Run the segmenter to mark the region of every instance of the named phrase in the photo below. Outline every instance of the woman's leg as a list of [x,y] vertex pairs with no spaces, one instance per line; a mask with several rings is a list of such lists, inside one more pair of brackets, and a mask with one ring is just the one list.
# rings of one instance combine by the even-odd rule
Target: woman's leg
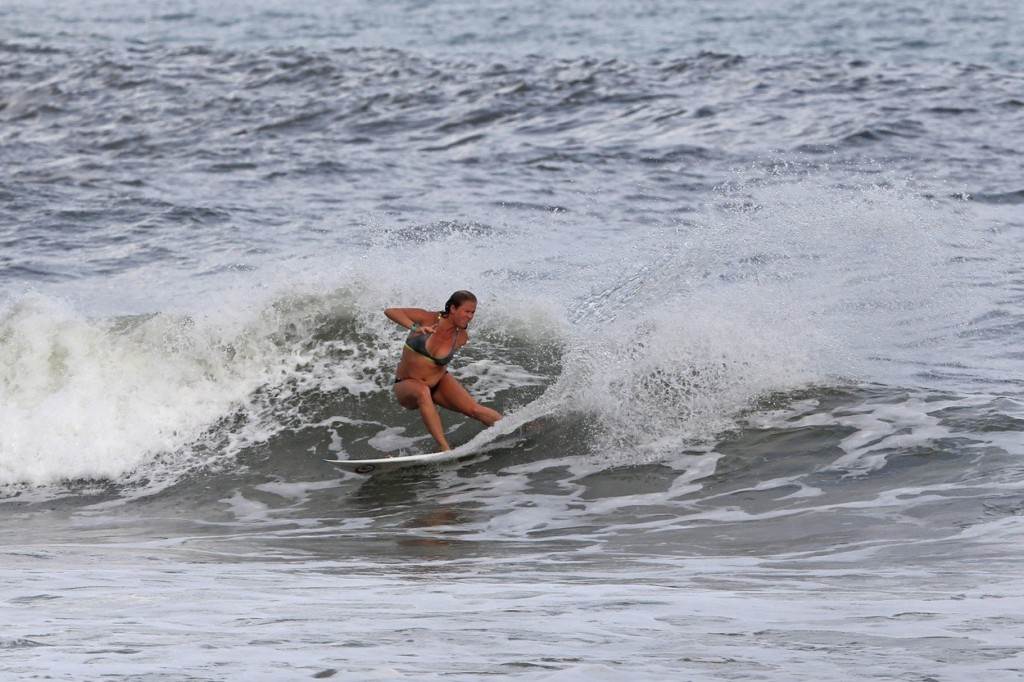
[[459,382],[447,372],[433,390],[433,401],[437,404],[448,409],[459,412],[490,426],[502,418],[500,413],[490,408],[479,405]]
[[441,420],[437,408],[434,403],[429,386],[423,382],[415,379],[406,379],[395,384],[394,391],[399,404],[408,409],[418,409],[428,431],[438,444],[442,451],[451,449],[445,437]]

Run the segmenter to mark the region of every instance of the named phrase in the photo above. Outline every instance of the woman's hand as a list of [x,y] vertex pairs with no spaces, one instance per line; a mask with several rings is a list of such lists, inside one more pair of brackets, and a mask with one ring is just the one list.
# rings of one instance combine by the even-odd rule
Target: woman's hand
[[415,333],[420,334],[433,334],[436,330],[436,323],[432,324],[424,325],[416,327]]

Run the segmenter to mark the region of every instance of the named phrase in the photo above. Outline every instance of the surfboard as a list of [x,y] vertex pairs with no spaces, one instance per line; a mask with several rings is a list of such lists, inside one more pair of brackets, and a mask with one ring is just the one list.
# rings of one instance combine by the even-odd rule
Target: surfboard
[[493,426],[482,431],[465,443],[447,451],[421,454],[401,455],[367,459],[325,459],[325,461],[341,469],[358,474],[369,475],[410,467],[434,465],[466,459],[485,452],[492,443],[502,436],[510,433],[524,425],[548,414],[538,403],[533,403],[514,413],[506,416]]
[[448,462],[468,457],[476,454],[476,450],[467,448],[472,441],[451,450],[440,452],[367,459],[327,459],[326,461],[341,469],[364,475],[379,473],[407,467],[437,464]]

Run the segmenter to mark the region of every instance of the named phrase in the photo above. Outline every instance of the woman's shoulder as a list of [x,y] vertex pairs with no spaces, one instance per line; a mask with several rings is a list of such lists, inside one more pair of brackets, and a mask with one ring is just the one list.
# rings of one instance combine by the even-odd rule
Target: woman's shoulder
[[419,319],[414,320],[422,325],[436,324],[442,317],[441,312],[417,308],[409,309],[412,313],[410,317],[414,316]]

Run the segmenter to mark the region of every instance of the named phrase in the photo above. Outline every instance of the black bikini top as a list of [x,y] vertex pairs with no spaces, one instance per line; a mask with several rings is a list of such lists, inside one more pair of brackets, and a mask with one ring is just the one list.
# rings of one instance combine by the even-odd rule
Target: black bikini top
[[[440,366],[444,366],[448,364],[456,353],[459,333],[458,330],[454,336],[452,347],[448,355],[442,358],[438,358],[431,355],[427,349],[427,341],[432,335],[417,331],[415,324],[405,342],[405,346],[417,353],[429,359],[436,364]],[[442,316],[439,312],[437,320],[440,320]]]

